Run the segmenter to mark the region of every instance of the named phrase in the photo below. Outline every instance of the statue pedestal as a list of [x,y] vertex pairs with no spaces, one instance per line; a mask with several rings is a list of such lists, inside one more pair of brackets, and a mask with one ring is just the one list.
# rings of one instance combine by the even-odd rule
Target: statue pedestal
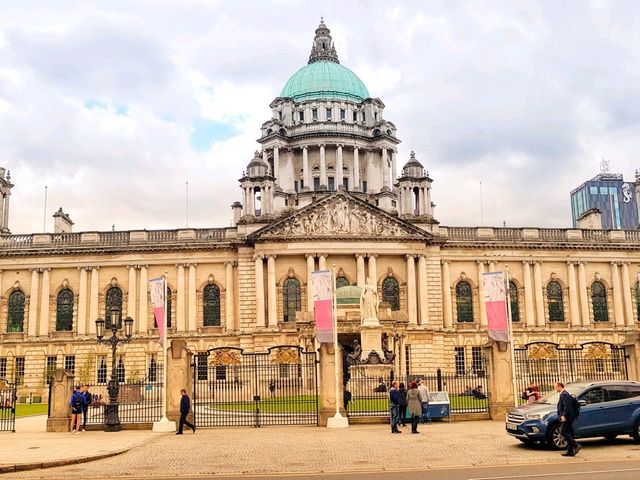
[[372,351],[377,353],[382,358],[384,358],[384,353],[382,349],[382,329],[379,323],[376,325],[368,325],[363,323],[361,330],[361,336],[362,354],[361,361],[366,362]]

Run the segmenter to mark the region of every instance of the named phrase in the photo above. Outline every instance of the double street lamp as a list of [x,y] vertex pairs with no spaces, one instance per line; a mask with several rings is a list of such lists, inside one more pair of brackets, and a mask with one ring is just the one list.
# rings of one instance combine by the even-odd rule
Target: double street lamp
[[103,339],[105,331],[105,320],[100,318],[95,321],[98,344],[110,345],[112,350],[112,360],[111,377],[108,383],[107,389],[109,396],[109,402],[105,408],[106,421],[105,422],[104,431],[109,432],[121,431],[121,426],[118,411],[119,406],[118,402],[119,386],[116,371],[116,351],[118,346],[129,342],[132,336],[133,320],[130,316],[124,319],[124,337],[118,337],[117,333],[121,326],[121,316],[119,310],[113,309],[110,313],[110,329],[112,333],[111,337]]

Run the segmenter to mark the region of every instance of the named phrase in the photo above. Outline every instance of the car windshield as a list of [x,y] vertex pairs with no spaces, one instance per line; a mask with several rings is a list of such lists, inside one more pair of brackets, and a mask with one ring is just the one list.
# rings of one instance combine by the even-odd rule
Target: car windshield
[[[537,403],[546,404],[557,404],[558,402],[560,393],[553,391],[543,396],[539,399]],[[582,391],[584,387],[580,386],[571,385],[567,385],[565,388],[570,394],[575,396]]]

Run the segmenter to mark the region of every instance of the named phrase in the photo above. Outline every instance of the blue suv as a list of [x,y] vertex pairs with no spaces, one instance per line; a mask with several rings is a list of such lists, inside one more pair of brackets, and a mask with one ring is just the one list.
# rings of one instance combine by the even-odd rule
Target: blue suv
[[[576,382],[565,385],[566,390],[577,398],[581,406],[580,414],[574,426],[575,438],[604,437],[611,440],[620,435],[629,435],[640,443],[640,383],[632,381],[595,381],[593,382]],[[559,394],[555,391],[542,397],[534,403],[520,406],[509,411],[506,420],[506,432],[526,444],[532,444],[536,442],[546,443],[555,449],[566,449],[566,442],[559,432],[560,424],[556,411]]]

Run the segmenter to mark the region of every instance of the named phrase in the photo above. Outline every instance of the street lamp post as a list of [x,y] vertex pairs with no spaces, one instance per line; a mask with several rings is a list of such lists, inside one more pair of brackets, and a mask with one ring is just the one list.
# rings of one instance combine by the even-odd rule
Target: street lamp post
[[103,339],[105,331],[105,320],[100,318],[95,321],[97,338],[99,344],[110,345],[112,352],[112,360],[111,377],[108,383],[107,389],[109,396],[109,402],[105,408],[105,414],[106,418],[105,422],[104,431],[109,432],[121,431],[121,427],[118,410],[119,406],[118,402],[119,384],[116,373],[116,352],[118,345],[126,343],[130,341],[132,335],[133,319],[128,316],[124,321],[124,337],[118,337],[117,333],[121,326],[120,321],[120,313],[116,308],[110,311],[111,321],[110,329],[113,335],[109,338]]

